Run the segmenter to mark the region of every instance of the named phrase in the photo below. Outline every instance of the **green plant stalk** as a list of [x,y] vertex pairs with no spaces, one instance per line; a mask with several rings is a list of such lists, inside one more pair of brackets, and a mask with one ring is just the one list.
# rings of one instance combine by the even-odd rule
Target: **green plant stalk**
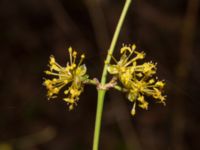
[[[120,31],[126,15],[129,8],[130,4],[132,0],[126,0],[125,4],[124,6],[120,17],[118,23],[113,37],[111,43],[105,62],[101,79],[101,85],[105,85],[107,77],[107,69],[109,62],[110,64],[111,57],[114,51],[116,44],[117,40],[119,36]],[[96,114],[95,127],[94,131],[93,144],[93,150],[98,150],[99,140],[100,134],[101,122],[103,107],[106,90],[104,89],[98,89],[97,109]]]

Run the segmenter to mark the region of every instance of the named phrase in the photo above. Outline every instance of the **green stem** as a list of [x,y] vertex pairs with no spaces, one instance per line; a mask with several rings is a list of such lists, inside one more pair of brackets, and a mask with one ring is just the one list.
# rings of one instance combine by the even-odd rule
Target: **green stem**
[[[111,57],[115,48],[116,43],[119,36],[120,31],[126,15],[131,2],[131,0],[126,0],[125,4],[123,8],[122,12],[117,25],[113,38],[109,49],[108,52],[105,63],[101,79],[101,84],[104,85],[105,85],[107,76],[107,69],[109,62],[110,64]],[[104,101],[106,90],[100,89],[98,89],[98,95],[97,108],[96,115],[95,126],[93,142],[93,150],[98,150],[99,140],[100,133],[101,123],[102,114]]]

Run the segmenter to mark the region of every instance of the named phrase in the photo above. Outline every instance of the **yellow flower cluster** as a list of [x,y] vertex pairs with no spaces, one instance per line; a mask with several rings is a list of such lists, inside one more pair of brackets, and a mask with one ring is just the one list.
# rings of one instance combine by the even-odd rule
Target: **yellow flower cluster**
[[146,62],[142,64],[138,65],[138,60],[140,60],[144,59],[145,55],[145,53],[136,51],[136,45],[129,46],[125,45],[124,44],[120,51],[122,55],[119,61],[117,61],[112,55],[112,57],[116,64],[113,65],[109,64],[108,67],[108,72],[113,75],[117,77],[123,86],[123,87],[127,93],[127,97],[129,101],[133,102],[133,107],[131,111],[131,115],[135,115],[136,111],[136,105],[138,102],[138,106],[143,109],[148,109],[148,102],[146,101],[144,96],[151,96],[156,99],[160,102],[164,104],[165,104],[165,96],[162,95],[162,90],[165,84],[163,81],[159,81],[156,76],[156,79],[154,76],[156,72],[156,64],[155,64],[151,62]]
[[77,63],[76,65],[77,52],[75,51],[70,47],[68,50],[69,51],[70,61],[68,62],[67,63],[65,67],[60,66],[56,61],[54,57],[55,56],[50,56],[49,66],[49,70],[48,70],[44,72],[48,75],[52,75],[53,77],[54,78],[44,80],[43,85],[46,86],[47,90],[48,90],[47,95],[48,99],[54,98],[58,97],[56,96],[62,88],[70,83],[71,83],[67,90],[64,90],[64,93],[66,96],[67,97],[62,100],[66,101],[69,106],[69,110],[72,110],[77,103],[79,99],[79,95],[83,92],[83,88],[84,84],[83,83],[88,77],[88,75],[86,73],[87,69],[85,65],[81,63],[84,61],[82,60],[86,57],[83,55],[81,55],[81,58],[77,66]]

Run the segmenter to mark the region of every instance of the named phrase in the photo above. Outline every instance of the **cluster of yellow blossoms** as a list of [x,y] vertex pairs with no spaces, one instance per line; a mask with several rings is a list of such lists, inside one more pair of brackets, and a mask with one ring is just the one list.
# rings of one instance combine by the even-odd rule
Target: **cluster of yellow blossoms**
[[[165,97],[162,93],[162,90],[165,84],[163,81],[159,81],[157,77],[155,77],[156,71],[156,64],[152,62],[146,62],[142,64],[138,64],[138,61],[144,59],[146,53],[136,51],[136,45],[129,46],[131,45],[123,45],[120,51],[122,56],[118,62],[112,55],[112,57],[116,64],[108,64],[107,69],[109,73],[113,75],[115,79],[119,80],[124,92],[126,92],[128,100],[133,103],[133,107],[131,111],[131,115],[135,115],[136,111],[136,105],[143,109],[148,109],[148,103],[145,98],[145,96],[150,96],[154,98],[159,102],[165,104]],[[65,90],[63,90],[66,97],[62,100],[66,101],[69,106],[69,110],[72,110],[77,103],[80,95],[83,91],[84,85],[90,83],[99,86],[99,83],[89,79],[86,73],[87,69],[85,65],[82,63],[85,56],[81,54],[81,59],[77,64],[76,60],[77,56],[77,52],[70,47],[68,50],[69,52],[70,60],[65,67],[60,66],[55,60],[54,56],[50,56],[49,66],[49,70],[45,71],[45,74],[54,76],[50,79],[45,79],[43,83],[46,87],[48,91],[47,93],[48,99],[55,98],[57,97],[57,95],[62,88],[67,85],[68,88]],[[111,85],[111,87],[115,87],[116,83]]]
[[[59,92],[64,86],[68,85],[68,89],[63,91],[66,96],[67,97],[62,100],[66,101],[69,106],[69,110],[72,110],[77,103],[79,99],[79,95],[83,92],[83,85],[84,81],[88,79],[88,75],[86,73],[87,69],[85,65],[81,63],[84,61],[82,60],[86,57],[83,55],[81,55],[81,58],[77,66],[77,63],[76,65],[77,52],[75,51],[70,47],[68,50],[69,51],[70,61],[68,62],[67,63],[65,67],[60,66],[56,61],[54,57],[55,56],[50,56],[49,66],[49,70],[48,70],[44,72],[48,75],[52,75],[54,77],[51,79],[45,79],[43,83],[44,87],[45,85],[48,91],[47,95],[49,99],[58,97],[56,96]],[[71,83],[71,84],[69,87],[69,83]]]
[[156,64],[155,64],[151,62],[146,62],[141,65],[137,64],[139,59],[140,60],[144,59],[145,55],[145,53],[136,51],[136,45],[129,46],[125,45],[121,48],[121,52],[122,56],[118,62],[113,56],[112,58],[117,63],[113,65],[109,64],[108,67],[108,72],[118,78],[121,83],[123,87],[127,93],[127,97],[129,101],[133,102],[133,107],[131,111],[131,115],[135,115],[136,111],[136,104],[139,103],[138,106],[143,109],[148,109],[148,102],[146,101],[144,96],[151,96],[156,99],[160,102],[164,104],[165,104],[165,96],[162,95],[162,90],[165,84],[163,81],[159,81],[156,76],[156,79],[154,76],[156,72]]

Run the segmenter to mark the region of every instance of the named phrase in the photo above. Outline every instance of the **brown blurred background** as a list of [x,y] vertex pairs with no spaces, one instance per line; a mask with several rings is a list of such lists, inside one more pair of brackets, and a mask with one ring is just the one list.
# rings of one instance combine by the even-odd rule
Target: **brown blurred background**
[[[65,64],[68,59],[67,54],[67,48],[71,46],[86,55],[86,63],[91,78],[96,77],[100,78],[103,62],[125,0],[0,0],[0,7],[0,120],[0,150],[91,150],[96,109],[96,91],[94,87],[87,86],[75,111],[68,112],[66,104],[60,96],[57,100],[47,101],[46,90],[42,85],[45,70],[50,56],[52,53],[60,64]],[[118,41],[115,57],[122,43],[132,44],[136,43],[140,50],[144,50],[147,54],[146,60],[158,62],[158,78],[166,80],[167,107],[156,104],[150,98],[151,103],[148,112],[137,108],[137,114],[134,118],[130,115],[131,105],[123,94],[113,90],[107,93],[104,110],[100,142],[100,150],[200,150],[200,48],[200,0],[133,0]]]

